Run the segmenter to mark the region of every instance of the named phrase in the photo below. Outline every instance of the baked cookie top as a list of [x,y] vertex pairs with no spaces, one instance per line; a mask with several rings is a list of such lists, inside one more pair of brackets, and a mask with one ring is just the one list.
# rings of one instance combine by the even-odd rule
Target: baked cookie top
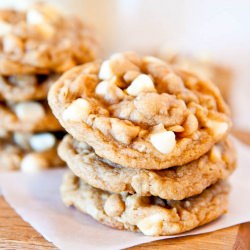
[[0,74],[4,75],[23,74],[58,72],[63,72],[74,66],[94,59],[97,52],[97,43],[93,31],[74,16],[65,16],[57,10],[48,5],[39,3],[31,6],[25,11],[9,10],[11,9],[0,10]]
[[58,151],[60,156],[67,164],[73,173],[90,185],[100,189],[115,193],[127,192],[133,194],[135,193],[142,196],[157,196],[163,199],[177,200],[181,200],[185,198],[199,194],[209,186],[220,180],[226,179],[235,169],[236,165],[236,153],[231,141],[228,139],[215,145],[208,153],[200,157],[199,159],[187,164],[163,170],[153,170],[126,168],[108,161],[97,156],[94,152],[92,148],[85,143],[76,141],[70,135],[66,135],[59,146]]
[[55,82],[58,77],[57,75],[30,75],[25,75],[0,76],[0,101],[7,101],[18,102],[34,100],[42,100],[47,98],[48,91],[51,85]]
[[0,102],[0,130],[12,131],[19,132],[33,132],[54,131],[63,130],[63,129],[51,111],[46,101],[27,101],[21,102],[16,103],[10,102]]
[[171,52],[172,51],[162,48],[157,52],[157,56],[166,61],[172,65],[187,71],[192,72],[199,75],[200,77],[209,79],[216,84],[220,90],[225,100],[229,102],[230,100],[231,87],[233,78],[233,70],[226,66],[221,64],[216,63],[215,61],[200,57],[187,54]]
[[83,141],[92,146],[98,155],[120,165],[134,168],[161,169],[184,164],[198,158],[209,150],[217,142],[226,136],[231,126],[228,109],[217,87],[209,81],[204,81],[194,74],[174,68],[157,58],[148,56],[140,57],[136,54],[131,52],[115,54],[109,59],[103,62],[92,62],[72,69],[65,73],[52,87],[49,93],[49,103],[54,113],[64,128],[79,141]]
[[124,229],[132,231],[139,231],[146,235],[154,236],[161,235],[172,235],[184,232],[205,224],[217,218],[227,212],[229,187],[226,182],[220,182],[207,189],[199,195],[179,201],[165,200],[152,196],[150,197],[140,196],[136,194],[132,195],[127,193],[117,194],[113,194],[90,186],[69,172],[64,178],[61,188],[62,199],[67,206],[74,206],[81,211],[89,215],[98,221],[106,225],[119,229]]
[[42,133],[38,133],[34,134],[30,133],[19,133],[21,132],[9,133],[1,130],[0,135],[0,172],[3,171],[20,170],[26,172],[34,172],[54,167],[64,166],[64,162],[60,159],[57,153],[57,148],[58,144],[62,137],[63,132],[49,133],[48,132]]

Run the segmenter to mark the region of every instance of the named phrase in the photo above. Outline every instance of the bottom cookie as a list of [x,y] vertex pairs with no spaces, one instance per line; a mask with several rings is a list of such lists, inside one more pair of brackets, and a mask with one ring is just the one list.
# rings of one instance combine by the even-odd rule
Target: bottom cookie
[[68,206],[74,206],[81,211],[89,215],[99,222],[114,228],[140,232],[146,235],[154,236],[179,234],[190,230],[214,220],[223,214],[227,212],[228,203],[229,185],[225,182],[219,182],[204,191],[199,195],[179,201],[168,200],[164,200],[154,196],[149,197],[141,196],[134,194],[133,195],[123,192],[120,194],[113,194],[90,186],[74,175],[69,171],[64,177],[63,183],[61,187],[61,193],[63,202]]
[[54,167],[63,166],[64,162],[60,159],[57,153],[57,146],[59,142],[64,134],[63,132],[49,133],[40,133],[36,134],[24,133],[8,133],[1,131],[0,134],[0,172],[5,171],[20,170],[26,172],[33,172]]

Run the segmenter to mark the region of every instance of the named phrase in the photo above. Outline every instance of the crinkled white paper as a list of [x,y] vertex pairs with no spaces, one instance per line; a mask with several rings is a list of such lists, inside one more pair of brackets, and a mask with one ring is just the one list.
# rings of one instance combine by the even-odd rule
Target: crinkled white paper
[[[0,174],[0,183],[4,195],[6,199],[22,218],[29,223],[41,234],[48,240],[61,249],[77,250],[84,249],[120,249],[147,242],[167,238],[169,237],[146,237],[141,234],[111,229],[96,222],[92,219],[73,208],[66,208],[60,199],[59,188],[64,170],[52,170],[37,174],[10,173]],[[250,148],[235,140],[237,146],[239,158],[239,168],[231,178],[232,190],[230,198],[230,204],[229,213],[214,222],[187,233],[178,236],[199,234],[213,231],[234,225],[240,223],[250,221],[250,184],[249,180],[250,172]]]

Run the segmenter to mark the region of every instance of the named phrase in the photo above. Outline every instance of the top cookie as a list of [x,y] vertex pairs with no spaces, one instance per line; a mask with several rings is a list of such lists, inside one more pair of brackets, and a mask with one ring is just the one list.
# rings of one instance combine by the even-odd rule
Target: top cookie
[[120,165],[134,168],[157,169],[162,169],[178,165],[182,165],[198,158],[209,150],[215,143],[224,138],[230,128],[230,121],[228,108],[223,100],[219,91],[215,85],[209,81],[201,80],[198,76],[172,67],[165,62],[153,57],[140,57],[131,51],[126,53],[116,54],[102,63],[98,62],[89,63],[75,68],[64,74],[52,87],[49,93],[49,103],[54,113],[66,130],[79,141],[84,141],[93,147],[97,155]]
[[97,44],[94,38],[93,32],[74,16],[64,16],[52,7],[44,4],[36,4],[27,9],[27,11],[4,10],[0,10],[0,74],[4,75],[23,74],[42,74],[52,72],[63,72],[74,66],[95,59],[97,48]]

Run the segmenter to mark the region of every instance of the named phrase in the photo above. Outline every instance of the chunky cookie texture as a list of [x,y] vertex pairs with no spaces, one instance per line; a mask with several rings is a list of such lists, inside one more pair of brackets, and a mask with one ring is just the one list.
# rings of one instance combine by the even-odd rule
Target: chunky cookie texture
[[64,128],[78,140],[89,144],[99,156],[120,165],[131,168],[162,169],[185,164],[198,158],[210,150],[214,144],[226,137],[230,129],[231,125],[228,108],[215,85],[210,80],[205,80],[194,74],[176,68],[157,58],[148,56],[140,57],[131,51],[112,55],[107,61],[89,63],[72,69],[63,75],[52,87],[49,93],[49,103],[54,113]]
[[2,131],[0,134],[0,171],[20,170],[24,172],[35,172],[46,169],[56,167],[63,166],[64,162],[60,159],[57,153],[57,147],[60,140],[59,133],[49,133],[47,132],[35,134],[29,133],[19,133],[21,132],[10,133]]
[[81,211],[89,215],[99,222],[118,229],[124,229],[132,231],[139,231],[146,235],[152,236],[163,235],[172,235],[184,232],[207,223],[219,217],[227,211],[229,186],[224,182],[220,182],[210,187],[199,195],[179,201],[167,200],[152,196],[150,197],[140,196],[136,194],[132,195],[125,192],[121,194],[115,194],[100,190],[90,186],[69,172],[65,175],[63,183],[61,187],[61,191],[63,202],[68,206],[75,206]]
[[233,74],[233,70],[223,65],[218,64],[210,60],[185,54],[177,53],[163,47],[157,53],[158,56],[172,65],[187,71],[196,73],[201,77],[206,79],[210,79],[212,81],[217,85],[226,101],[230,103],[230,96],[232,89]]
[[50,86],[55,82],[58,77],[57,75],[31,75],[28,74],[24,75],[1,76],[0,77],[0,100],[3,101],[21,102],[25,101],[38,100],[46,100],[47,96]]
[[1,119],[0,128],[1,130],[12,131],[32,132],[55,131],[62,130],[62,127],[52,113],[46,101],[39,102],[37,101],[24,101],[26,102],[11,103],[13,102],[5,103],[0,103],[0,121]]
[[126,192],[143,196],[157,196],[164,199],[177,200],[181,200],[188,197],[199,194],[208,187],[220,180],[226,179],[236,169],[236,154],[233,146],[229,139],[223,142],[217,144],[206,154],[197,160],[187,164],[164,170],[152,170],[125,168],[117,164],[113,164],[107,160],[101,158],[96,155],[92,148],[85,143],[76,141],[72,137],[67,135],[60,144],[58,150],[59,155],[67,164],[74,174],[90,185],[94,187],[114,193]]
[[55,9],[50,6],[43,4],[36,4],[27,9],[27,11],[3,10],[0,11],[0,74],[4,75],[23,74],[33,74],[55,72],[63,72],[76,65],[92,60],[96,57],[98,48],[93,31],[74,16],[64,16]]

